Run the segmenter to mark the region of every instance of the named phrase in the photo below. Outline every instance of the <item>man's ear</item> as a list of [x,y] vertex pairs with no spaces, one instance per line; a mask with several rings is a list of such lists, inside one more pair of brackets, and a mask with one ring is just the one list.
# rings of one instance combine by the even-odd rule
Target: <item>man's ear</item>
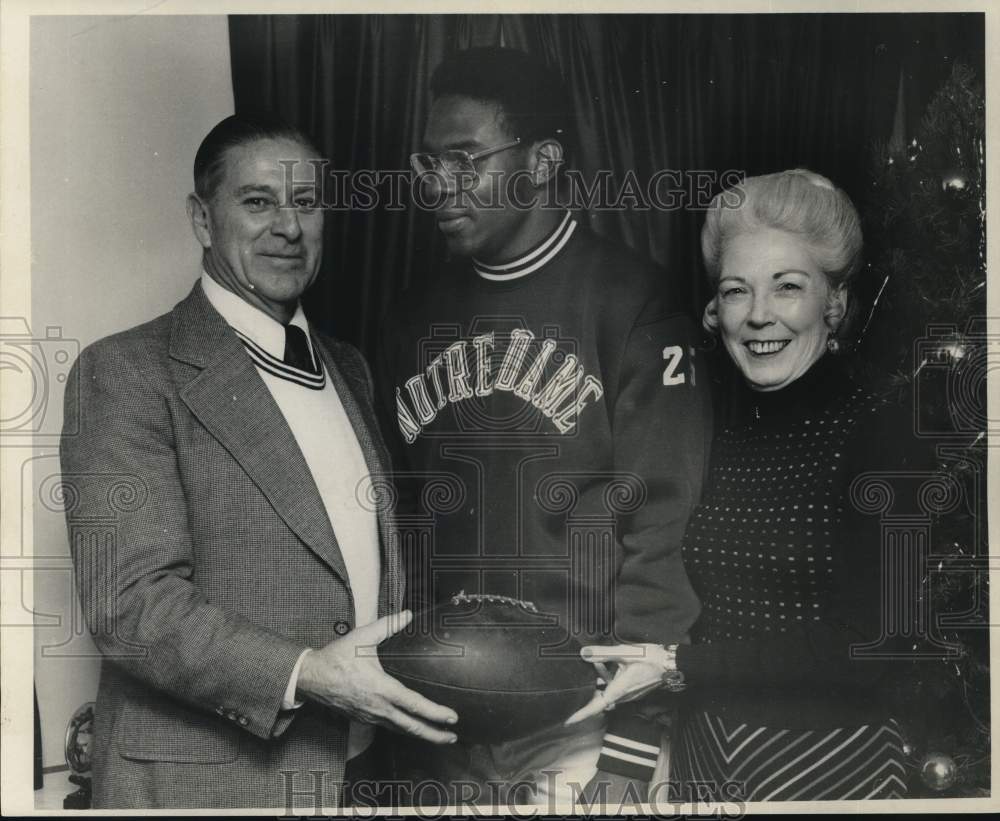
[[210,219],[207,207],[199,196],[192,192],[186,198],[186,209],[195,235],[201,245],[206,249],[211,247],[211,234]]
[[848,296],[847,288],[843,285],[831,290],[828,296],[824,317],[827,326],[831,333],[836,333],[839,329],[843,321],[847,310]]
[[564,154],[562,145],[556,139],[546,139],[534,145],[532,153],[533,160],[532,177],[535,186],[543,186],[554,178],[559,167],[564,161]]
[[714,335],[718,333],[719,324],[718,313],[717,297],[713,297],[706,306],[703,315],[703,326],[706,331]]

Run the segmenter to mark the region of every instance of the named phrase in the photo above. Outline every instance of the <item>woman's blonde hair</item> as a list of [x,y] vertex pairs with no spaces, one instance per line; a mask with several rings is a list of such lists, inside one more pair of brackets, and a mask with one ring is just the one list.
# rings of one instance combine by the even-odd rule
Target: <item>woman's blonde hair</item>
[[748,178],[744,182],[719,194],[712,200],[701,235],[702,254],[709,278],[713,285],[718,282],[722,254],[727,241],[737,235],[764,228],[782,230],[801,237],[810,247],[833,289],[848,286],[861,268],[862,236],[858,214],[849,197],[825,177],[805,169],[795,169]]

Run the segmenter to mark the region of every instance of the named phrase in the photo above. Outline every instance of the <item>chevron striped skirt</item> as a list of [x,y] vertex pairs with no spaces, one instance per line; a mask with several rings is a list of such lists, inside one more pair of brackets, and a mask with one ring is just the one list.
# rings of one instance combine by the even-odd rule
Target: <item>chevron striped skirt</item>
[[721,790],[725,799],[733,800],[737,785],[744,801],[873,799],[902,798],[906,795],[903,742],[894,719],[882,725],[804,731],[749,726],[700,712],[684,720],[672,746],[670,780],[685,789],[697,782],[698,789]]

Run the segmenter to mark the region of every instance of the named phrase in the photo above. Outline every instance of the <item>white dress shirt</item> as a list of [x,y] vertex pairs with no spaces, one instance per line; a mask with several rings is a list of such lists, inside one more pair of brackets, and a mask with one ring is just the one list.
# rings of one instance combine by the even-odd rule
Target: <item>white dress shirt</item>
[[[378,619],[378,599],[381,571],[378,526],[375,513],[358,502],[358,487],[370,474],[352,425],[323,361],[313,349],[308,324],[300,305],[290,323],[304,329],[314,359],[326,373],[325,386],[319,390],[309,388],[258,367],[258,371],[284,417],[303,455],[318,489],[346,565],[355,606],[355,626],[365,625]],[[208,300],[230,326],[265,351],[280,360],[284,356],[285,330],[283,325],[219,284],[203,271],[201,285]],[[374,734],[374,725],[351,722],[348,747],[348,760],[368,748]],[[294,709],[302,705],[294,698],[299,672],[307,649],[299,658],[290,678],[282,705],[282,709]]]

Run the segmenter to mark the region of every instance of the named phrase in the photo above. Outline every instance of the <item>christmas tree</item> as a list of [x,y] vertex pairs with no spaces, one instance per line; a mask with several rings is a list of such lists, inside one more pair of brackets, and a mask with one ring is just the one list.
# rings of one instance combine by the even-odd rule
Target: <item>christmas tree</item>
[[985,178],[984,152],[985,106],[983,83],[972,69],[959,63],[929,104],[914,135],[902,135],[900,119],[893,139],[873,147],[871,192],[862,206],[868,264],[860,330],[853,344],[854,362],[863,376],[895,401],[913,406],[915,433],[934,452],[939,471],[959,493],[961,501],[932,521],[930,555],[919,573],[919,595],[929,611],[934,649],[920,658],[903,662],[895,695],[908,756],[910,796],[988,796],[990,787],[989,640],[986,457],[990,424],[986,414],[986,383],[989,358],[999,352],[986,333]]

